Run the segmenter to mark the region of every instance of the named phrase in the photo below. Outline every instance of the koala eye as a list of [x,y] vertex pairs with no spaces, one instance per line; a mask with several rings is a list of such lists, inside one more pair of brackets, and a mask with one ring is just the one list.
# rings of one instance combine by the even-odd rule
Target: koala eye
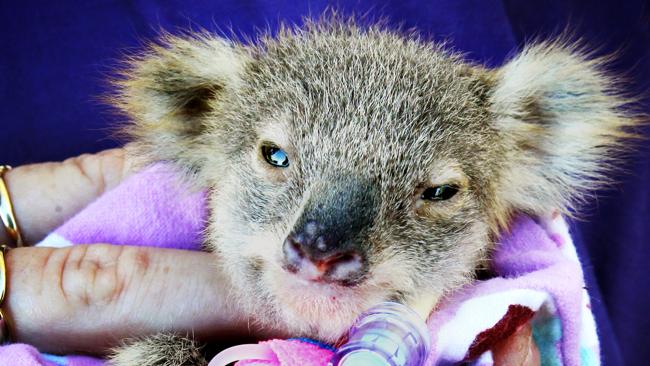
[[266,161],[271,165],[276,167],[285,168],[289,166],[289,160],[288,156],[285,151],[275,146],[263,145],[261,148],[262,154]]
[[421,199],[426,200],[434,201],[438,201],[447,200],[451,198],[457,193],[459,189],[457,186],[444,184],[446,185],[431,187],[424,190],[421,195]]

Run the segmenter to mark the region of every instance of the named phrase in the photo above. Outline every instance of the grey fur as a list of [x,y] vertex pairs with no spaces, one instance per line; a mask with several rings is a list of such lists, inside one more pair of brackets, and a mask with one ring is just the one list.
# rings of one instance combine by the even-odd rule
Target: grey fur
[[[128,128],[138,155],[149,161],[168,160],[183,168],[198,187],[210,187],[211,221],[204,241],[223,259],[220,264],[231,276],[234,291],[243,310],[259,325],[281,329],[293,335],[315,337],[329,342],[338,339],[361,311],[382,300],[395,299],[429,310],[442,295],[471,280],[475,269],[483,263],[497,233],[506,228],[514,212],[544,215],[555,209],[567,214],[575,201],[598,185],[621,140],[630,136],[627,129],[638,121],[625,111],[626,101],[616,93],[611,77],[606,76],[599,60],[589,60],[578,50],[558,42],[530,46],[502,68],[493,70],[465,62],[460,56],[443,47],[378,27],[358,27],[352,21],[326,20],[283,30],[275,37],[262,37],[256,45],[245,45],[203,34],[183,38],[167,36],[133,61],[118,85],[120,92],[114,102],[134,121]],[[363,244],[370,264],[363,282],[351,287],[301,284],[280,268],[282,243],[311,202],[323,198],[323,192],[344,192],[352,181],[369,183],[378,194],[371,221],[364,227]],[[288,169],[271,168],[259,155],[259,145],[268,140],[287,150],[292,162]],[[423,188],[454,183],[461,191],[448,201],[426,202],[419,198]],[[134,364],[116,357],[114,363],[121,366]],[[131,347],[151,346],[151,339]],[[163,365],[181,365],[171,360]],[[142,361],[139,365],[159,365]]]
[[201,352],[200,348],[195,341],[187,338],[169,334],[159,334],[153,336],[141,339],[128,341],[123,347],[109,357],[110,364],[117,365],[164,366],[203,366],[208,364]]

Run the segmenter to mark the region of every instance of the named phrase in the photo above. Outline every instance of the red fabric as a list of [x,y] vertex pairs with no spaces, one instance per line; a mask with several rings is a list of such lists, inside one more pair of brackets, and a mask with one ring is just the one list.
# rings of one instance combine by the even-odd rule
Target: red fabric
[[504,317],[493,327],[478,334],[471,346],[465,358],[465,361],[473,360],[492,348],[497,343],[509,337],[522,325],[528,322],[534,316],[534,312],[527,307],[520,305],[510,305]]

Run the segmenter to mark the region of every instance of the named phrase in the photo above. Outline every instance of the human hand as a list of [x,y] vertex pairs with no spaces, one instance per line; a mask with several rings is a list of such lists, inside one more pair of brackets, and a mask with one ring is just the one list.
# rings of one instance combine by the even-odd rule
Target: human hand
[[[97,244],[56,249],[50,248],[20,248],[9,251],[6,256],[8,275],[8,292],[2,308],[11,320],[10,331],[16,341],[32,344],[41,350],[54,353],[69,353],[78,352],[102,354],[125,338],[167,331],[192,334],[198,338],[245,336],[248,332],[247,320],[226,302],[227,280],[214,265],[214,254],[165,249],[129,247]],[[121,182],[131,171],[123,150],[117,149],[94,155],[85,155],[58,163],[39,164],[19,167],[4,175],[14,206],[17,219],[24,238],[29,244],[37,242],[100,195]],[[0,241],[6,241],[5,233],[0,226]]]
[[512,335],[498,343],[492,350],[494,363],[495,366],[509,366],[513,365],[522,366],[535,366],[541,363],[539,350],[536,345],[533,336],[532,325],[527,323],[516,330]]

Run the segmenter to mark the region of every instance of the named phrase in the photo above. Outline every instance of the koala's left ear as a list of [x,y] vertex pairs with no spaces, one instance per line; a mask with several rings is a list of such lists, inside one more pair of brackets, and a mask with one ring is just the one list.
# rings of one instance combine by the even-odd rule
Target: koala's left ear
[[616,90],[617,81],[604,73],[602,60],[591,60],[573,48],[558,44],[542,44],[526,48],[523,52],[493,74],[492,84],[489,102],[495,119],[496,127],[505,143],[504,154],[505,167],[498,186],[500,205],[507,211],[519,210],[535,214],[544,214],[558,209],[565,213],[578,201],[606,180],[604,174],[616,167],[617,159],[625,149],[623,145],[632,135],[628,129],[637,123],[637,119],[625,109],[629,104]]
[[184,37],[165,35],[156,43],[151,45],[140,55],[129,60],[121,78],[115,81],[118,94],[110,101],[132,120],[123,130],[132,141],[131,145],[140,159],[147,163],[155,161],[170,161],[191,172],[198,172],[206,154],[200,153],[206,130],[219,120],[224,105],[240,88],[242,75],[251,58],[244,46],[210,35],[196,35]]

